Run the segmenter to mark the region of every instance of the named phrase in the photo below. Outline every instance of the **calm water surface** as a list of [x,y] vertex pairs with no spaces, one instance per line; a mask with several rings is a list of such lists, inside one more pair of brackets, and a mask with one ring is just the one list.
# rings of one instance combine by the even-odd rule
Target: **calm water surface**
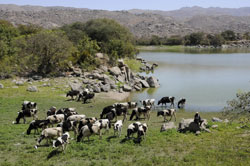
[[[193,54],[179,53],[157,52],[141,52],[139,56],[151,63],[156,62],[160,65],[154,71],[153,75],[159,79],[161,85],[159,88],[151,89],[146,89],[142,92],[133,94],[132,96],[133,100],[139,100],[149,98],[154,98],[158,101],[162,96],[174,96],[178,99],[184,97],[187,99],[186,110],[211,111],[220,111],[226,105],[226,101],[233,99],[238,91],[250,91],[250,53],[215,54]],[[152,75],[152,73],[147,75]]]

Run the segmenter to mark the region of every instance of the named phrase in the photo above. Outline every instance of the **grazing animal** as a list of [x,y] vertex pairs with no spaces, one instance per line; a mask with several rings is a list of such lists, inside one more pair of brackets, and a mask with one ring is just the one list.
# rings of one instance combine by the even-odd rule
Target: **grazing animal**
[[100,115],[100,119],[104,118],[104,114],[105,115],[110,112],[115,112],[115,108],[112,104],[111,106],[108,106],[104,107],[102,113]]
[[164,118],[164,122],[167,121],[167,118],[165,117],[170,116],[170,120],[168,121],[171,121],[173,115],[175,118],[175,122],[176,120],[176,110],[174,109],[167,109],[165,110],[159,111],[157,112],[157,116],[163,116]]
[[95,93],[94,92],[90,92],[84,96],[83,99],[83,103],[86,103],[87,100],[90,100],[94,98],[95,97]]
[[49,120],[33,120],[30,124],[28,129],[27,130],[27,134],[28,136],[31,132],[31,130],[35,130],[35,132],[38,132],[39,127],[40,128],[44,129],[48,126],[49,122]]
[[89,141],[89,137],[94,134],[99,135],[100,140],[102,138],[101,134],[102,124],[98,121],[97,121],[93,124],[88,124],[82,127],[77,138],[77,142],[81,142],[79,141],[84,140],[85,137],[88,137],[88,141]]
[[54,127],[52,128],[48,128],[43,130],[38,140],[37,139],[37,143],[35,147],[37,150],[37,146],[39,146],[41,142],[44,138],[47,139],[47,143],[48,145],[48,140],[54,138],[56,138],[62,135],[63,131],[62,133],[62,128],[60,127]]
[[117,133],[119,137],[121,136],[122,128],[123,125],[122,120],[118,120],[114,125],[114,135]]
[[138,104],[136,103],[138,102],[128,102],[128,108],[131,109],[136,108]]
[[81,120],[86,118],[86,115],[72,115],[68,117],[67,120],[78,122],[82,121]]
[[69,91],[66,95],[66,97],[70,96],[73,101],[74,99],[74,95],[77,99],[77,96],[81,93],[77,90],[73,90]]
[[184,107],[186,100],[185,98],[181,98],[178,102],[177,106],[178,106],[179,109]]
[[121,107],[123,106],[117,105],[116,108],[113,104],[112,106],[109,106],[105,107],[100,115],[100,119],[103,119],[105,115],[106,115],[111,112],[115,113],[114,114],[114,116],[116,119],[117,121],[117,116],[123,116],[123,122],[126,118],[127,120],[127,113],[128,111],[126,107]]
[[37,103],[36,102],[24,101],[22,105],[22,110],[36,109]]
[[54,115],[56,114],[56,107],[52,106],[47,112],[47,116]]
[[111,111],[113,112],[108,112],[110,113],[105,114],[103,118],[105,119],[109,119],[107,120],[112,121],[116,116],[115,115],[115,111]]
[[90,93],[89,89],[85,89],[80,93],[79,93],[77,102],[78,101],[83,100],[86,95]]
[[94,124],[97,120],[97,118],[93,117],[89,118],[82,119],[79,123],[78,128],[78,132],[80,132],[81,128],[86,125],[90,124]]
[[146,134],[148,130],[148,127],[146,123],[143,123],[143,124],[139,126],[137,134],[138,134],[138,138],[137,136],[138,140],[142,141],[141,140],[142,136],[145,140],[146,138]]
[[137,122],[133,123],[128,126],[127,133],[127,138],[131,138],[129,137],[133,136],[133,134],[138,132],[139,128],[139,126],[142,124],[140,122]]
[[58,114],[54,115],[51,115],[46,118],[46,120],[49,120],[49,124],[52,125],[54,124],[63,122],[65,119],[65,115],[63,114]]
[[197,125],[202,126],[200,125],[204,122],[203,121],[200,116],[198,112],[197,111],[194,117],[194,121]]
[[144,107],[149,106],[154,106],[155,100],[156,99],[145,99],[147,100],[142,100],[140,101],[141,103]]
[[23,123],[27,122],[26,121],[25,117],[33,117],[33,120],[39,119],[38,118],[37,114],[38,110],[36,109],[25,109],[20,111],[19,110],[18,115],[16,119],[16,122],[13,122],[13,124],[19,124],[21,118],[23,119]]
[[134,120],[139,120],[142,114],[143,114],[145,119],[149,120],[150,118],[150,114],[151,106],[147,106],[145,107],[140,107],[133,109],[132,113],[130,117],[130,120],[133,120],[133,117],[136,116],[136,119]]
[[53,143],[53,148],[57,148],[62,147],[63,153],[65,149],[66,149],[67,145],[69,142],[70,136],[68,132],[65,133],[61,136],[56,139],[58,140],[54,140]]
[[78,114],[75,110],[75,108],[62,108],[58,110],[57,110],[55,114],[63,114],[67,117],[66,118],[72,115],[77,115]]
[[111,124],[109,120],[107,119],[99,119],[98,122],[101,123],[101,128],[102,128],[106,129],[105,133],[108,132],[109,132],[110,127],[111,129]]
[[62,127],[63,134],[64,132],[73,131],[74,132],[74,136],[76,137],[78,133],[77,127],[77,123],[78,122],[67,120],[63,122],[62,122],[57,125],[57,127]]
[[174,109],[174,103],[175,97],[169,96],[171,97],[166,96],[168,97],[163,97],[158,101],[158,105],[162,104],[163,105],[164,103],[165,107],[167,103],[171,103],[170,107],[171,105]]

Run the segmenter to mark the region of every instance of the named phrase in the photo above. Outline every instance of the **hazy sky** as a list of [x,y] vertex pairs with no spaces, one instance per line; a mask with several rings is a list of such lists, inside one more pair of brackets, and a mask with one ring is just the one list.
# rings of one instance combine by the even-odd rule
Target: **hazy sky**
[[171,10],[178,9],[182,7],[200,6],[203,7],[216,7],[233,8],[246,7],[250,7],[250,0],[0,0],[0,4],[7,4],[28,5],[51,6],[62,6],[82,8],[98,9],[111,10],[116,10],[139,9],[148,9],[167,10]]

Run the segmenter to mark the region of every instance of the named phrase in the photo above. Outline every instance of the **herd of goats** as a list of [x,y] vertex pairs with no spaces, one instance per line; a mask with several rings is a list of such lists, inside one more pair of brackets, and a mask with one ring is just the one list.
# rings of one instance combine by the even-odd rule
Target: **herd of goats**
[[[130,114],[130,120],[135,120],[137,121],[129,125],[127,129],[127,139],[134,138],[133,135],[137,133],[137,138],[136,138],[139,142],[145,138],[148,128],[147,124],[139,122],[138,120],[142,119],[142,116],[149,121],[151,109],[155,106],[155,99],[149,99],[140,101],[141,107],[138,107],[138,103],[134,102],[116,103],[112,105],[104,107],[100,115],[100,120],[95,117],[88,117],[82,114],[78,114],[74,108],[62,108],[57,110],[56,107],[51,107],[47,112],[47,118],[44,120],[39,120],[37,115],[38,111],[36,102],[24,101],[22,105],[22,110],[18,112],[18,116],[13,123],[18,124],[22,118],[24,123],[26,122],[25,117],[33,117],[33,121],[31,121],[27,130],[27,134],[29,135],[33,129],[35,133],[38,133],[38,128],[42,129],[41,135],[37,140],[35,147],[37,149],[43,139],[47,139],[48,144],[48,140],[56,138],[52,143],[53,147],[62,147],[63,152],[69,142],[70,138],[69,131],[73,131],[75,139],[79,142],[87,137],[89,141],[90,135],[99,135],[100,139],[102,138],[102,134],[101,129],[105,129],[105,133],[113,126],[114,131],[114,135],[120,137],[124,121],[127,120],[128,110],[132,108],[132,112]],[[170,116],[169,122],[174,115],[176,122],[176,109],[174,109],[174,103],[175,97],[164,97],[158,101],[158,105],[165,105],[169,102],[171,104],[169,109],[165,109],[157,112],[157,116],[163,116],[165,122],[167,116]],[[82,94],[78,94],[80,99],[81,97],[84,102],[90,98],[85,96],[92,96],[90,92],[87,91]],[[178,108],[183,108],[187,99],[181,98],[177,103]],[[117,120],[117,116],[123,116],[123,120]],[[56,123],[58,127],[53,127]]]

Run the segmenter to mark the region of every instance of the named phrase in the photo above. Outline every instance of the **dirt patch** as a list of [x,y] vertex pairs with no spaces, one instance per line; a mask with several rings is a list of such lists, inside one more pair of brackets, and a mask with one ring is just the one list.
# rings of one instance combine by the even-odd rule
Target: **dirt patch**
[[119,101],[123,101],[127,99],[130,95],[130,93],[128,92],[124,92],[122,93],[110,91],[110,92],[105,93],[101,93],[97,95],[99,98],[110,99]]

